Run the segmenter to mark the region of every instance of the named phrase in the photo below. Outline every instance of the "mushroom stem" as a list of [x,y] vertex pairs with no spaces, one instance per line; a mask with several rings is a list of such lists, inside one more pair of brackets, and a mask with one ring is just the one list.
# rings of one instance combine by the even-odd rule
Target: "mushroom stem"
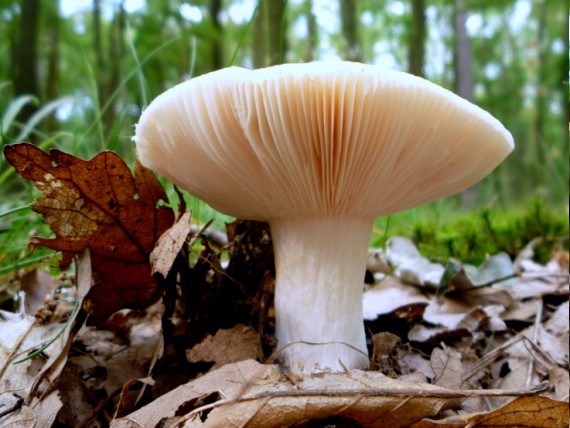
[[362,314],[362,295],[368,247],[373,225],[374,218],[302,216],[294,218],[280,218],[270,221],[275,255],[276,273],[275,305],[276,329],[280,359],[293,373],[304,375],[322,371],[342,371],[355,368],[366,369],[369,364]]

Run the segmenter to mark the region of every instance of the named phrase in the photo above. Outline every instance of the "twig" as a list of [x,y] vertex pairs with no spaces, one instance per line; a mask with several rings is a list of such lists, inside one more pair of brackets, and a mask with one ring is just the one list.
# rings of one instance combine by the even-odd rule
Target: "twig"
[[475,284],[471,287],[467,289],[461,291],[467,291],[480,289],[489,287],[497,283],[509,280],[518,277],[517,273],[512,273],[514,274],[511,274],[493,279],[484,283],[479,284]]
[[481,390],[426,390],[409,388],[397,389],[384,388],[376,389],[333,390],[291,391],[272,391],[250,396],[244,396],[233,399],[227,399],[208,404],[195,409],[185,415],[184,419],[187,420],[192,416],[204,411],[228,405],[259,400],[263,399],[267,401],[276,398],[289,398],[332,397],[345,398],[356,397],[354,398],[375,397],[391,397],[395,396],[411,398],[449,398],[494,397],[510,396],[515,397],[534,395],[548,390],[548,382],[542,382],[536,386],[528,389],[504,390],[499,389]]
[[472,367],[470,371],[466,373],[463,377],[464,382],[468,380],[482,369],[492,362],[506,351],[510,347],[519,341],[526,337],[524,335],[522,332],[516,335],[510,339],[487,354],[482,358]]
[[[540,326],[542,320],[543,304],[543,300],[538,298],[537,303],[538,308],[535,316],[535,320],[533,328],[533,336],[531,342],[533,343],[537,343]],[[532,375],[535,367],[535,358],[531,353],[531,358],[529,358],[528,370],[527,375],[526,384],[527,388],[531,383]]]

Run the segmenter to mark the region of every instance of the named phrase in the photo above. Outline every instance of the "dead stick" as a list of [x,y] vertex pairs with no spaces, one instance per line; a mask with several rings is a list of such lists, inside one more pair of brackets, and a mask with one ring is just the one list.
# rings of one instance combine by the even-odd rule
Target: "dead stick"
[[495,389],[485,390],[451,390],[447,389],[437,390],[426,390],[409,388],[397,389],[382,388],[378,389],[331,390],[293,391],[274,391],[257,394],[250,396],[242,396],[235,399],[227,399],[208,404],[195,409],[184,416],[183,420],[188,420],[191,416],[207,410],[227,405],[259,400],[263,399],[268,401],[273,398],[318,397],[356,398],[373,397],[382,397],[399,396],[413,398],[450,398],[492,397],[511,396],[516,397],[534,395],[548,390],[548,382],[542,382],[534,387],[526,389],[508,390]]

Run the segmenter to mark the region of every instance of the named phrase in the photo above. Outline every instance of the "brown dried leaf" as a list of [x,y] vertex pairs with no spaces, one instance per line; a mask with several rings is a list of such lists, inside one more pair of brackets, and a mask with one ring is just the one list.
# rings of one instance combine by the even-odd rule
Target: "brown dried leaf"
[[158,201],[168,199],[160,184],[152,174],[137,163],[133,175],[123,160],[113,152],[105,151],[86,161],[52,148],[48,154],[31,144],[22,143],[4,147],[4,153],[7,160],[23,178],[33,181],[35,186],[45,195],[32,203],[32,208],[42,215],[56,235],[55,239],[33,238],[31,246],[44,246],[62,253],[61,267],[69,266],[73,256],[86,248],[90,248],[96,287],[91,290],[89,297],[95,308],[91,321],[97,323],[104,321],[110,314],[124,307],[145,307],[157,299],[157,285],[151,274],[148,258],[158,238],[173,223],[173,212],[167,207],[156,208]]
[[[380,373],[359,371],[347,373],[328,373],[304,379],[294,386],[287,380],[276,365],[263,365],[250,360],[224,366],[170,392],[139,410],[112,423],[113,428],[129,427],[135,421],[141,426],[155,426],[161,420],[171,419],[172,424],[167,426],[177,426],[183,422],[174,420],[177,415],[188,415],[184,427],[245,427],[286,426],[302,420],[322,418],[333,415],[351,419],[366,427],[405,427],[425,417],[435,415],[450,399],[435,396],[446,389],[427,384],[412,385],[388,378]],[[219,391],[227,402],[208,412],[200,412],[190,416],[191,407],[186,405],[192,400]],[[383,393],[373,394],[367,392],[377,390],[396,391],[396,394]]]
[[436,376],[434,382],[436,385],[452,389],[460,389],[462,384],[462,380],[465,370],[459,353],[449,348],[442,349],[435,347],[431,355],[430,364]]
[[[5,369],[7,371],[0,370],[0,412],[14,407],[1,419],[0,426],[37,427],[51,427],[63,405],[60,394],[52,388],[58,381],[68,359],[68,354],[75,336],[85,322],[85,313],[75,309],[68,324],[52,323],[46,325],[35,323],[33,317],[16,314],[0,314],[0,319],[7,318],[0,323],[0,362],[10,363]],[[81,307],[81,303],[91,283],[91,275],[89,254],[86,250],[77,259],[77,308]],[[30,353],[39,349],[52,340],[51,344],[42,351],[40,358],[31,358],[14,365],[14,360],[20,360]],[[10,402],[18,396],[21,400],[23,405],[13,407]],[[15,358],[12,352],[6,356],[6,351],[19,351],[27,351]]]
[[183,214],[176,222],[176,223],[165,232],[160,237],[156,246],[150,255],[150,259],[153,273],[160,273],[165,279],[173,265],[175,260],[183,246],[188,236],[191,232],[191,210]]
[[468,426],[485,427],[513,427],[517,426],[522,427],[545,428],[562,428],[568,426],[569,410],[567,402],[561,402],[538,396],[531,396],[529,397],[521,397],[492,412],[472,416],[468,420]]
[[455,415],[441,420],[424,419],[423,421],[411,425],[412,428],[446,428],[481,427],[492,428],[507,427],[562,428],[568,426],[568,403],[561,401],[554,401],[544,397],[538,396],[530,396],[528,397],[522,397],[493,411],[484,413]]
[[214,336],[210,335],[203,341],[185,352],[189,362],[195,363],[203,361],[216,363],[211,368],[211,370],[215,369],[224,365],[250,359],[260,359],[263,355],[261,347],[261,340],[259,334],[252,328],[243,324],[239,324],[230,329],[220,329]]
[[52,294],[56,287],[54,279],[48,272],[41,270],[33,269],[22,276],[20,283],[21,290],[25,292],[25,299],[24,303],[25,309],[25,313],[29,315],[34,315],[38,309],[44,302],[48,296]]

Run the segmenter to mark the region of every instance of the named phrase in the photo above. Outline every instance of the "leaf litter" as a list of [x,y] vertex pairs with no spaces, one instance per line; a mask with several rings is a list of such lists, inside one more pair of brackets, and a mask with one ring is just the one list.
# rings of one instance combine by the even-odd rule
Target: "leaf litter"
[[45,195],[33,201],[32,209],[41,214],[55,234],[53,240],[35,236],[30,243],[32,247],[43,246],[60,252],[62,256],[59,266],[68,267],[74,256],[86,248],[90,249],[96,285],[90,292],[88,297],[94,308],[89,320],[96,324],[102,322],[111,314],[124,307],[144,308],[155,302],[160,293],[156,281],[151,274],[148,258],[158,238],[174,222],[172,210],[164,206],[156,207],[160,200],[167,201],[166,195],[156,178],[139,164],[135,164],[134,176],[123,160],[113,152],[105,151],[87,161],[52,148],[48,154],[32,144],[22,143],[4,147],[4,153],[7,160],[23,178],[33,181],[33,185]]
[[176,220],[158,181],[138,164],[133,174],[119,157],[107,151],[86,162],[53,149],[48,155],[27,143],[5,147],[7,160],[45,195],[32,204],[56,233],[53,239],[33,238],[32,246],[45,246],[60,252],[62,267],[76,260],[74,285],[61,278],[49,279],[41,270],[16,278],[26,292],[18,313],[1,312],[0,363],[0,426],[111,426],[115,427],[324,426],[411,426],[415,427],[504,426],[559,427],[568,424],[568,252],[554,246],[551,260],[544,266],[533,260],[533,249],[540,239],[524,248],[514,262],[505,254],[491,255],[481,267],[472,267],[450,259],[446,265],[425,258],[410,239],[393,237],[384,248],[370,250],[369,262],[363,304],[371,361],[371,370],[321,374],[300,380],[280,368],[275,340],[272,301],[275,273],[270,232],[266,224],[239,220],[227,225],[225,235],[208,225],[195,225],[181,198]]

